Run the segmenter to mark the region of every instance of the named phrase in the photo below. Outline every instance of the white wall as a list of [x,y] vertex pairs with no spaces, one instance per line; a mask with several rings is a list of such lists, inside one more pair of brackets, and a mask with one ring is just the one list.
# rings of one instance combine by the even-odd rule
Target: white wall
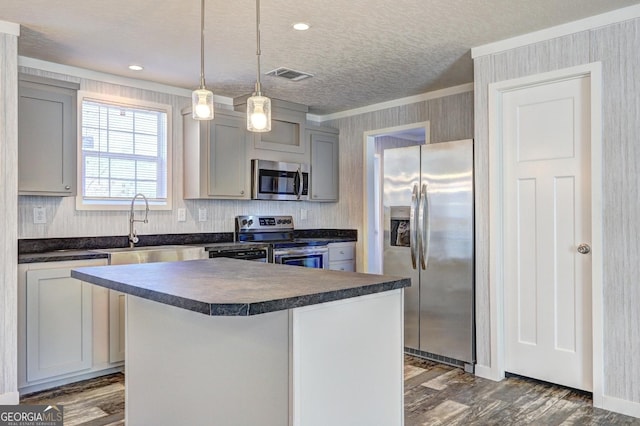
[[[168,104],[173,107],[173,190],[174,198],[172,211],[150,211],[149,216],[149,223],[135,226],[139,234],[193,233],[204,232],[232,232],[234,228],[234,216],[252,213],[293,215],[296,228],[356,228],[357,224],[350,212],[344,209],[349,203],[344,201],[324,204],[305,202],[210,200],[183,200],[183,164],[182,123],[181,109],[190,104],[190,98],[66,75],[30,68],[20,67],[20,72],[80,83],[81,90]],[[128,235],[128,211],[75,211],[75,197],[54,197],[20,196],[18,204],[19,212],[18,232],[19,238],[38,238]],[[33,224],[33,207],[44,207],[46,210],[47,224]],[[187,222],[177,222],[177,209],[183,207],[187,209]],[[209,219],[205,222],[197,222],[199,208],[207,208]],[[307,220],[301,221],[300,216],[300,209],[306,209],[308,213]],[[343,195],[348,194],[349,188],[342,185]],[[345,179],[348,186],[349,179]]]
[[[488,84],[525,76],[598,61],[602,61],[603,73],[602,107],[603,173],[603,250],[604,352],[605,395],[625,401],[640,403],[640,286],[638,282],[640,274],[640,144],[637,139],[640,131],[640,19],[637,18],[528,45],[478,57],[474,59],[475,84],[476,210],[477,247],[488,247],[489,229],[488,181],[489,177]],[[489,308],[489,255],[487,251],[477,250],[476,257],[477,356],[479,365],[491,366]]]
[[[431,140],[435,142],[467,138],[471,138],[473,133],[473,93],[468,92],[322,123],[322,125],[340,129],[340,199],[338,203],[215,200],[183,200],[182,180],[183,166],[182,143],[182,120],[179,111],[190,103],[190,99],[185,97],[45,71],[33,68],[20,67],[20,72],[47,77],[77,82],[83,90],[170,104],[173,108],[173,190],[174,198],[172,211],[152,211],[149,215],[149,223],[135,227],[139,234],[187,233],[208,232],[233,232],[235,216],[252,213],[293,215],[296,229],[325,228],[357,229],[361,241],[363,218],[363,132],[370,130],[431,120]],[[18,238],[39,238],[126,235],[128,231],[128,212],[123,211],[117,212],[76,211],[74,197],[50,197],[20,196],[18,204]],[[47,224],[33,224],[33,207],[42,207],[46,208]],[[187,222],[177,222],[177,208],[187,208]],[[198,208],[208,208],[208,221],[198,222]],[[359,240],[357,251],[358,269],[362,268],[363,248]],[[307,220],[300,220],[300,209],[308,210]]]
[[[17,35],[3,32],[3,29],[12,28],[12,24],[0,22],[0,203],[2,214],[0,218],[0,297],[0,405],[18,403],[17,382],[17,175],[17,153],[18,149],[17,132]],[[19,29],[15,24],[15,33]]]
[[473,92],[465,92],[457,94],[361,114],[328,121],[322,124],[340,129],[340,177],[341,203],[346,203],[343,208],[350,216],[350,222],[356,224],[360,237],[357,245],[358,267],[361,271],[365,248],[361,246],[364,218],[364,133],[369,131],[429,121],[431,134],[430,139],[431,143],[441,142],[473,138]]

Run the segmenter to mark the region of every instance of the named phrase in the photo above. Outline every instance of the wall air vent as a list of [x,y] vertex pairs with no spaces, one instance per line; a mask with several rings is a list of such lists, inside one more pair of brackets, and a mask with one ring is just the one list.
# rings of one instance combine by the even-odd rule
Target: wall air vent
[[266,73],[266,75],[270,76],[279,77],[287,79],[291,81],[298,81],[309,78],[314,76],[311,74],[294,70],[283,67],[278,68]]

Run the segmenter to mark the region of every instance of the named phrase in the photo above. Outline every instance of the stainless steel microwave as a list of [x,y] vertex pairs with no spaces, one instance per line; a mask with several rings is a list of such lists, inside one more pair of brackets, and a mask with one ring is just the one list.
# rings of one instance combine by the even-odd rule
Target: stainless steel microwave
[[252,162],[252,199],[267,200],[309,200],[309,165],[304,163],[289,163],[254,159]]

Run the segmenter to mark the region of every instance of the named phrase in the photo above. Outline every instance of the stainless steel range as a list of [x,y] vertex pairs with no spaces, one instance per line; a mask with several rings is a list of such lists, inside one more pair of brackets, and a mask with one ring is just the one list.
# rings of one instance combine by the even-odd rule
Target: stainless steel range
[[328,252],[327,241],[312,239],[294,239],[293,216],[237,216],[235,223],[235,239],[239,242],[259,242],[268,243],[273,247],[272,260],[276,263],[314,268],[328,269]]

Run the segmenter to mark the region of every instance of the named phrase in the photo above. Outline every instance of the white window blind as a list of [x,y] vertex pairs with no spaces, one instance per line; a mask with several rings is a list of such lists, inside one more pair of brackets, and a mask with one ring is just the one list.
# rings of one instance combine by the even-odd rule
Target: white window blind
[[127,204],[136,193],[143,193],[151,204],[163,206],[169,205],[169,167],[168,154],[169,150],[168,125],[169,106],[162,108],[157,105],[150,107],[141,101],[137,104],[127,104],[100,99],[83,97],[81,103],[81,145],[80,167],[82,206],[102,206]]

